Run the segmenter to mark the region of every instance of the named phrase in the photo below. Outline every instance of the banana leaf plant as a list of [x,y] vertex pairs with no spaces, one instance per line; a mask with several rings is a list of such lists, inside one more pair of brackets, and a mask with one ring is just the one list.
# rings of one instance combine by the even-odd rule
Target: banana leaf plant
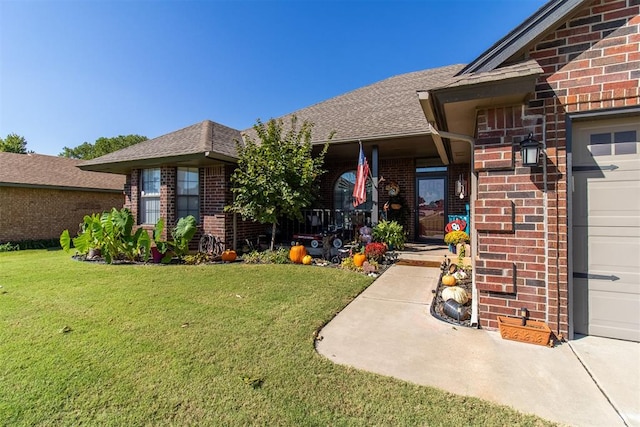
[[141,259],[147,261],[150,255],[151,240],[148,234],[144,229],[140,228],[133,233],[133,217],[130,211],[125,208],[118,210],[114,208],[110,211],[100,215],[96,214],[85,216],[78,236],[72,239],[68,230],[64,230],[60,237],[60,243],[63,249],[68,252],[72,242],[78,253],[87,254],[91,248],[99,248],[106,262],[111,263],[116,259],[126,259],[130,261]]
[[189,243],[193,238],[197,230],[197,223],[194,216],[190,215],[179,219],[176,225],[171,231],[172,241],[166,241],[162,239],[165,226],[163,218],[159,218],[154,228],[153,239],[157,249],[163,256],[161,262],[166,263],[170,262],[172,257],[172,253],[181,258],[189,252]]

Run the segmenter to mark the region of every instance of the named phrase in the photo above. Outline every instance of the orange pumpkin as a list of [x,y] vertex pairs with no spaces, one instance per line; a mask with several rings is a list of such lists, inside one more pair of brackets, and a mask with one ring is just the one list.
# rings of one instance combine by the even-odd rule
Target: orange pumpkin
[[289,257],[292,262],[297,264],[301,264],[303,262],[303,258],[307,255],[305,247],[302,245],[297,244],[293,246],[292,246],[289,253]]
[[457,281],[455,277],[451,275],[443,275],[442,278],[442,284],[446,286],[452,286],[456,285]]
[[358,253],[353,256],[354,265],[357,267],[362,267],[367,258],[365,254],[361,253]]
[[222,261],[228,262],[232,262],[236,260],[237,255],[236,251],[227,249],[228,250],[223,251],[222,256],[221,254]]

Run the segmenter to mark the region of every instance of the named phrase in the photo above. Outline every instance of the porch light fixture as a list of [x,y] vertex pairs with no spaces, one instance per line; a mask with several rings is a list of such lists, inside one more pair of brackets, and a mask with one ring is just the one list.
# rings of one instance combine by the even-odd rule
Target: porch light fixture
[[538,166],[540,156],[541,144],[537,140],[533,139],[533,134],[529,133],[528,137],[521,142],[521,148],[522,166],[529,167]]

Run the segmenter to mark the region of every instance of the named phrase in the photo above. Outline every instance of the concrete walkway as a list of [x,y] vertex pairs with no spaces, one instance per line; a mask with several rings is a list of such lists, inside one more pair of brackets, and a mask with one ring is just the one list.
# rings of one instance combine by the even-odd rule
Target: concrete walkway
[[436,387],[453,393],[477,397],[496,403],[510,406],[524,413],[532,413],[552,421],[575,426],[640,426],[640,344],[594,337],[585,337],[552,348],[504,340],[496,332],[454,326],[436,319],[429,312],[432,294],[437,285],[440,269],[394,265],[320,331],[321,340],[317,344],[317,351],[334,362],[424,385]]

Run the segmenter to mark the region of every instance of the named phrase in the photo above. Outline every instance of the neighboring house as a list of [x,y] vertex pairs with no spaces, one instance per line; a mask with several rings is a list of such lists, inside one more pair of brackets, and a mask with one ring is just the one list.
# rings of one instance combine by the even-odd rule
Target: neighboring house
[[[517,315],[521,308],[527,308],[532,319],[546,321],[558,336],[573,339],[577,333],[640,341],[640,222],[640,146],[640,2],[636,0],[552,0],[467,66],[450,66],[397,76],[295,112],[299,119],[314,122],[313,141],[320,145],[332,129],[336,131],[325,164],[329,171],[322,179],[322,196],[306,223],[319,216],[322,224],[356,225],[380,220],[384,203],[393,199],[385,190],[386,183],[397,183],[406,214],[410,240],[441,242],[447,215],[466,214],[466,205],[471,205],[470,231],[474,272],[473,321],[485,327],[497,328],[497,315]],[[234,218],[221,210],[231,199],[227,180],[234,167],[233,139],[240,139],[240,132],[209,122],[205,122],[85,163],[83,169],[128,174],[127,205],[136,211],[140,224],[149,224],[159,215],[175,220],[181,213],[198,212],[202,229],[220,235],[229,243],[261,230],[248,224],[234,227]],[[349,197],[360,141],[373,171],[369,202],[352,212]],[[542,145],[539,166],[524,166],[519,149],[530,133]]]
[[33,154],[20,154],[0,152],[0,242],[17,242],[26,240],[57,239],[63,230],[68,229],[73,233],[77,230],[85,215],[109,210],[113,207],[121,208],[123,201],[123,190],[125,178],[117,175],[83,171],[77,168],[81,161],[67,158]]

